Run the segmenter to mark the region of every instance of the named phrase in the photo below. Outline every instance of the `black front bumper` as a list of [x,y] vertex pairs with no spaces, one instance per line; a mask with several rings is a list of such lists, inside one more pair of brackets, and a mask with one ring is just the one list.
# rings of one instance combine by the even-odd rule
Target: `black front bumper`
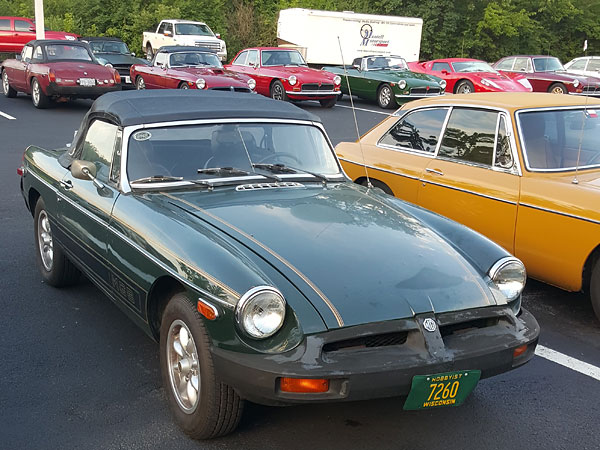
[[55,83],[50,83],[47,89],[46,95],[53,97],[84,98],[95,99],[106,93],[121,90],[121,85],[117,84],[85,87],[86,86],[62,86]]
[[[540,331],[538,323],[530,313],[523,309],[517,318],[508,308],[498,307],[436,315],[426,314],[407,320],[398,320],[334,330],[306,337],[296,349],[282,354],[247,354],[213,348],[214,365],[218,377],[237,391],[242,397],[255,402],[269,405],[358,400],[408,395],[414,376],[461,370],[482,370],[481,378],[489,377],[518,367],[532,358]],[[406,341],[400,345],[325,351],[331,342],[352,341],[359,337],[399,331],[406,332]],[[328,392],[315,394],[282,392],[279,387],[281,377],[308,378],[325,378],[330,380]],[[496,323],[490,326],[456,329],[457,320],[465,324],[479,324],[491,320]],[[439,327],[433,332],[425,331],[422,324],[426,318],[434,318]],[[527,350],[517,358],[513,357],[514,349],[527,344]]]

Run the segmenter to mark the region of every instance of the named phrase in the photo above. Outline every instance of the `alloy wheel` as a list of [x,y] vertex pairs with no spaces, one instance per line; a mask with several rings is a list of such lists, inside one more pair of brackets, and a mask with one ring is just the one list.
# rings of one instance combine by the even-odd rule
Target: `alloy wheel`
[[173,321],[169,329],[166,346],[166,356],[171,387],[172,391],[179,406],[187,414],[192,414],[198,406],[200,394],[200,372],[197,347],[188,326],[180,319]]
[[387,86],[385,86],[380,89],[379,98],[380,105],[386,107],[390,104],[392,95],[391,89]]
[[3,90],[4,94],[7,95],[9,91],[10,87],[7,74],[5,70],[2,74],[2,78]]
[[33,83],[32,84],[32,95],[34,104],[37,105],[40,103],[40,86],[38,81],[34,79]]
[[38,233],[38,240],[40,256],[45,269],[51,272],[53,265],[53,258],[54,254],[53,247],[53,240],[51,226],[46,211],[42,210],[38,217],[38,225],[37,229]]
[[272,98],[276,100],[283,100],[283,91],[281,85],[277,84],[276,83],[273,87]]

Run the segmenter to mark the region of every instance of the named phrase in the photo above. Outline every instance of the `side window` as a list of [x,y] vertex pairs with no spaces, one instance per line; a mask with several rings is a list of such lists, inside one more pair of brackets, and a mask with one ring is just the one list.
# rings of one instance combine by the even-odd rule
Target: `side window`
[[248,51],[244,51],[238,55],[232,63],[234,65],[244,65],[246,64],[246,60],[248,55]]
[[158,52],[160,53],[157,53],[154,61],[154,65],[157,66],[166,66],[168,57],[167,53],[162,52]]
[[496,145],[494,161],[494,165],[503,169],[511,169],[513,166],[513,158],[510,141],[506,129],[507,124],[504,115],[500,115],[497,140],[496,141]]
[[588,71],[599,71],[600,69],[600,59],[590,59],[587,68]]
[[11,30],[10,23],[10,19],[0,19],[0,31],[9,31]]
[[254,65],[258,64],[258,51],[256,50],[250,50],[248,54],[248,58],[246,64],[247,65]]
[[43,59],[42,47],[41,46],[37,46],[34,51],[33,54],[33,59],[38,60],[38,61]]
[[33,52],[33,47],[31,46],[25,46],[23,49],[22,54],[22,58],[21,58],[23,62],[30,62],[32,58]]
[[528,71],[530,66],[530,62],[529,58],[516,58],[515,61],[514,66],[512,70],[515,71],[519,71],[524,72]]
[[495,68],[499,70],[511,71],[515,58],[509,58],[502,60]]
[[581,59],[576,61],[569,67],[569,69],[576,70],[585,70],[587,62],[587,60],[585,59]]
[[453,108],[441,144],[438,156],[466,162],[491,166],[494,148],[498,113],[490,111],[466,108]]
[[29,32],[32,26],[29,22],[21,20],[16,20],[15,19],[14,24],[15,31],[28,32]]
[[164,28],[164,32],[171,32],[171,35],[173,35],[173,24],[169,23],[167,23]]
[[117,133],[118,128],[114,125],[100,120],[96,120],[91,125],[88,130],[84,141],[80,159],[94,163],[96,167],[96,176],[100,181],[107,182],[109,177]]
[[451,72],[450,64],[446,62],[435,62],[437,63],[433,63],[431,71],[440,71],[445,70],[449,72]]
[[166,22],[162,22],[159,27],[157,31],[158,34],[160,34],[164,33],[166,24]]
[[433,154],[436,148],[445,118],[447,114],[448,108],[440,108],[438,109],[432,109],[416,111],[408,114],[400,119],[384,136],[380,141],[381,144],[407,149],[416,150]]

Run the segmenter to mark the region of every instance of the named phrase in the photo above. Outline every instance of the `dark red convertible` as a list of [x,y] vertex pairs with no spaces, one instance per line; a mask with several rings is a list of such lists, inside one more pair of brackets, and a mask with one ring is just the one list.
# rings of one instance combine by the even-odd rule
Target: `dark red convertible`
[[600,95],[600,79],[567,72],[558,58],[549,56],[534,56],[521,55],[505,57],[499,60],[492,66],[497,70],[513,78],[521,76],[525,76],[531,84],[534,92],[548,92],[560,94],[591,95]]
[[258,47],[243,50],[239,52],[230,64],[224,67],[238,73],[248,75],[256,81],[256,91],[261,94],[279,100],[319,100],[322,107],[333,107],[341,93],[340,89],[341,77],[326,71],[309,68],[301,55],[297,50],[278,47]]
[[166,46],[160,48],[154,57],[150,66],[143,64],[135,64],[131,66],[130,71],[131,81],[135,83],[136,89],[206,89],[229,90],[241,92],[252,92],[256,84],[252,78],[229,71],[224,69],[216,52],[209,49],[198,47],[174,46]]
[[19,91],[31,95],[34,106],[38,108],[44,108],[48,106],[51,100],[67,100],[75,98],[96,98],[105,93],[121,89],[119,74],[113,69],[100,64],[94,57],[88,45],[84,43],[59,40],[37,40],[28,43],[17,58],[5,60],[0,66],[0,71],[4,96],[12,98],[16,96]]

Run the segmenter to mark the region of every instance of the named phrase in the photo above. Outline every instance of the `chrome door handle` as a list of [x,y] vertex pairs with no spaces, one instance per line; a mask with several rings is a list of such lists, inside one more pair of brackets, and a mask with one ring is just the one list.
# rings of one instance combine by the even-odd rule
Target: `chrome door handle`
[[432,173],[434,173],[438,175],[442,176],[445,174],[441,171],[436,169],[426,168],[426,171]]
[[67,190],[74,188],[71,180],[61,180],[60,183],[63,188]]

